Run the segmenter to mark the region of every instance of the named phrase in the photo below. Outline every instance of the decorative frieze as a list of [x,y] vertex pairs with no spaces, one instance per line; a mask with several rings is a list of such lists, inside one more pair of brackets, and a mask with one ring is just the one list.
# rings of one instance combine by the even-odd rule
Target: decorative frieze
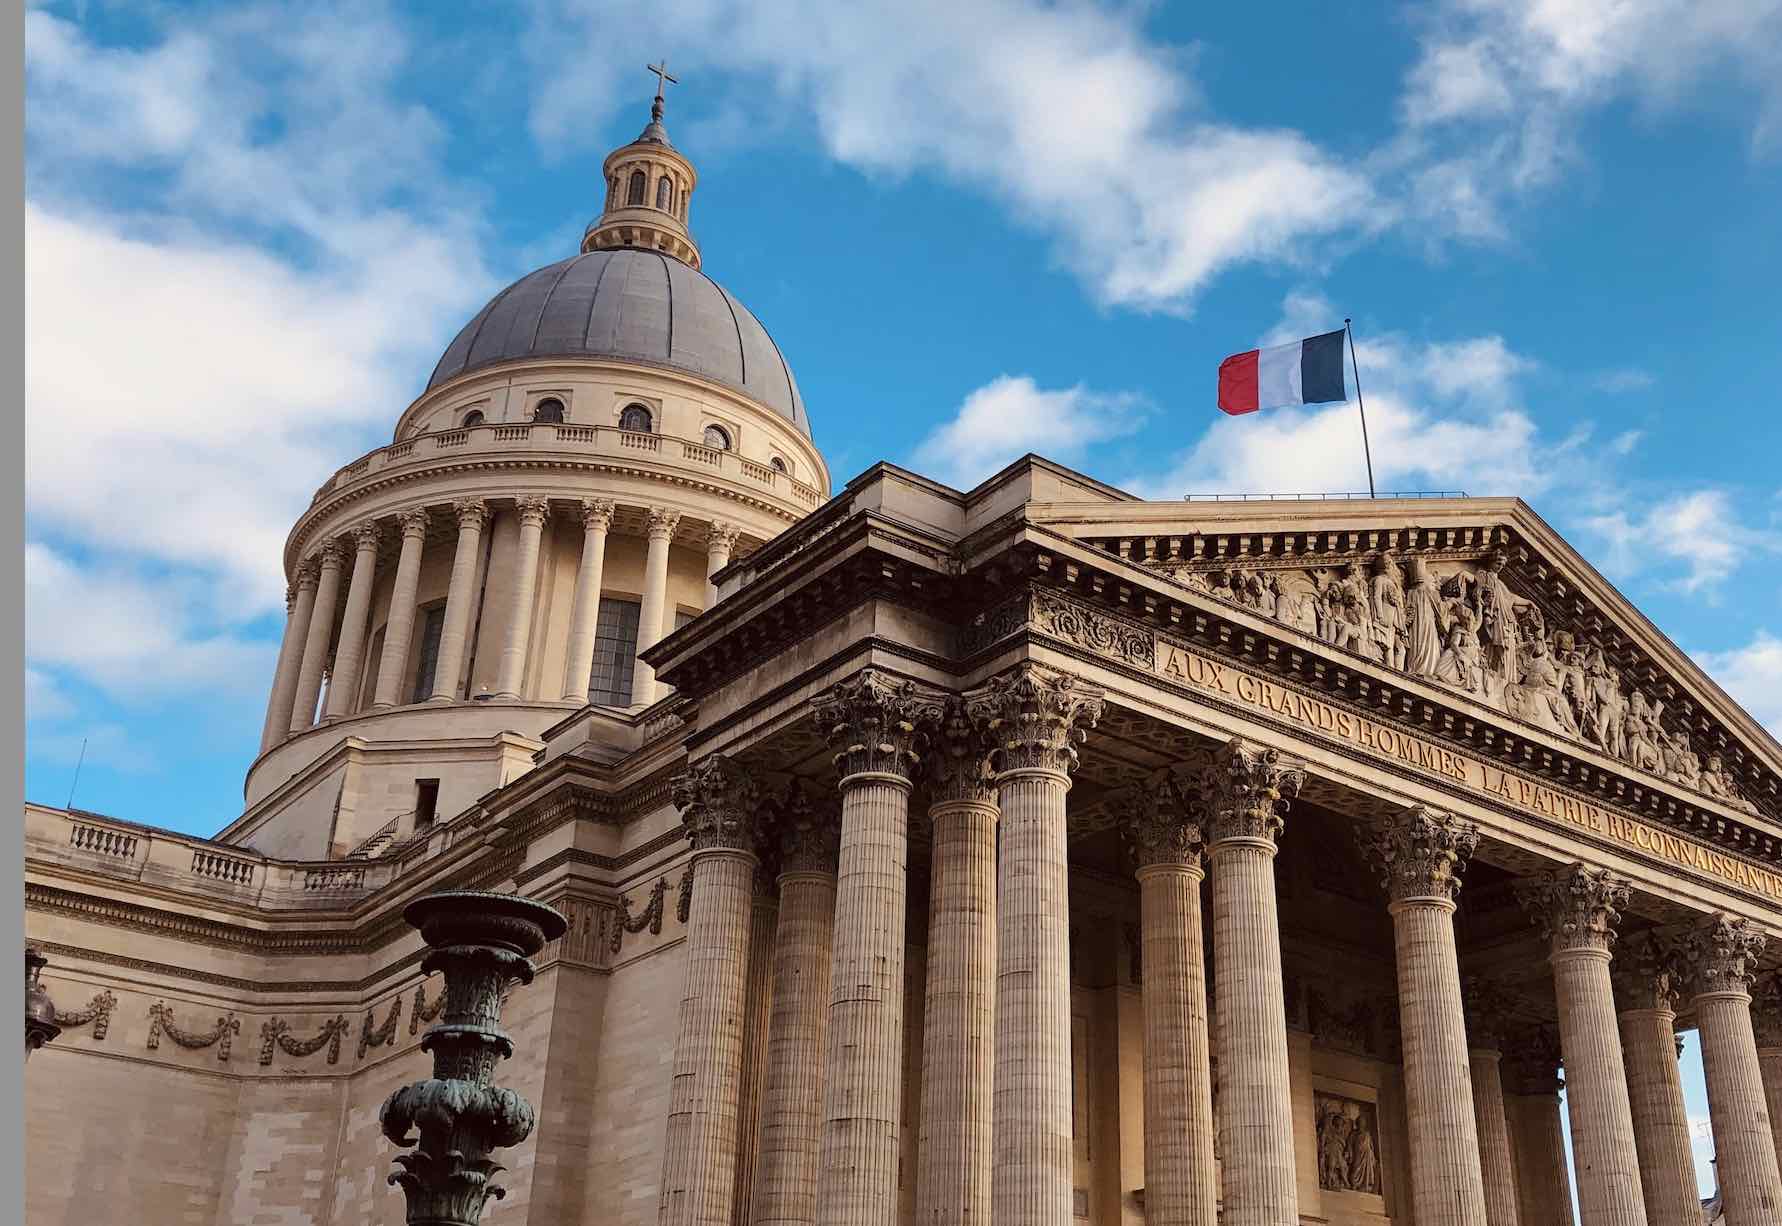
[[1374,865],[1390,898],[1395,902],[1433,899],[1449,904],[1458,895],[1464,870],[1479,842],[1478,827],[1445,811],[1416,806],[1356,832],[1362,852]]
[[[332,1066],[338,1063],[342,1037],[350,1027],[343,1015],[324,1022],[321,1030],[312,1038],[300,1040],[293,1037],[289,1023],[280,1018],[269,1019],[261,1026],[261,1046],[258,1063],[263,1066],[269,1066],[274,1060],[275,1049],[287,1055],[300,1058],[313,1054],[326,1046],[328,1050],[327,1063]],[[394,1011],[387,1028],[393,1031]]]
[[1150,668],[1155,656],[1155,635],[1148,630],[1124,620],[1108,616],[1092,608],[1067,599],[1044,587],[1034,587],[1029,622],[1042,632],[1085,648],[1100,655]]
[[240,1020],[232,1014],[218,1017],[214,1026],[207,1032],[190,1032],[180,1029],[175,1022],[172,1009],[163,1002],[157,1002],[149,1007],[150,1026],[146,1041],[147,1050],[158,1050],[160,1039],[163,1034],[179,1047],[195,1050],[217,1046],[217,1060],[227,1062],[230,1055],[233,1037],[240,1033]]
[[1071,677],[1026,664],[992,679],[982,688],[966,698],[970,717],[981,722],[992,741],[998,771],[1040,770],[1069,775],[1076,768],[1079,758],[1077,750],[1103,713],[1103,693]]
[[1727,993],[1744,995],[1748,993],[1755,979],[1757,959],[1767,944],[1767,935],[1744,917],[1734,917],[1722,913],[1715,915],[1688,935],[1686,947],[1690,974],[1688,989],[1693,996]]
[[1273,843],[1284,828],[1285,813],[1306,779],[1302,764],[1276,749],[1235,738],[1221,746],[1200,776],[1201,803],[1208,820],[1211,843],[1233,838],[1263,839]]
[[942,700],[909,680],[869,668],[837,684],[814,702],[814,714],[831,747],[837,771],[843,779],[860,774],[890,775],[911,781],[928,744],[924,728],[934,725],[942,715]]
[[1575,863],[1563,869],[1520,882],[1515,889],[1519,901],[1557,953],[1578,950],[1610,951],[1616,939],[1615,927],[1631,894],[1629,883],[1612,875],[1609,871]]

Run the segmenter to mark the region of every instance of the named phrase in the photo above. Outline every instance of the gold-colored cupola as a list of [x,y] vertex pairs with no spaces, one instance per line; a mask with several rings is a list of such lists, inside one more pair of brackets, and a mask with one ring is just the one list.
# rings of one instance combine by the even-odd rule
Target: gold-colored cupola
[[698,269],[701,254],[688,226],[690,199],[698,179],[691,162],[671,145],[663,121],[665,84],[677,81],[667,73],[665,63],[648,66],[659,77],[649,122],[637,138],[609,154],[603,165],[606,194],[603,212],[585,231],[581,246],[583,252],[616,247],[631,247],[659,251]]

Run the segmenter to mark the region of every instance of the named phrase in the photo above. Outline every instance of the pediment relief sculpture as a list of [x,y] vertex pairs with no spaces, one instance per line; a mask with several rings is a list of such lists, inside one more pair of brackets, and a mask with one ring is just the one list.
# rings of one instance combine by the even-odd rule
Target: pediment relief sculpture
[[1239,606],[1374,663],[1450,689],[1557,736],[1593,745],[1611,757],[1707,796],[1743,813],[1758,813],[1718,752],[1699,750],[1663,700],[1654,699],[1624,674],[1586,627],[1553,624],[1539,603],[1519,595],[1508,579],[1508,555],[1500,549],[1475,560],[1404,558],[1386,551],[1329,565],[1261,568],[1214,567],[1162,560],[1147,563],[1185,586]]

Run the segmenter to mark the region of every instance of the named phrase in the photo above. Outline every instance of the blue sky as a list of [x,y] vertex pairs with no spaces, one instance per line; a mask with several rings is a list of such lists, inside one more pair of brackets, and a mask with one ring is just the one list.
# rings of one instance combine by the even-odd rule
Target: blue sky
[[794,365],[837,483],[884,457],[966,485],[1032,449],[1147,495],[1366,488],[1353,412],[1340,408],[1216,421],[1213,374],[1226,353],[1356,322],[1381,487],[1522,495],[1772,729],[1782,727],[1781,490],[1774,391],[1782,377],[1782,0],[1445,0],[1429,5],[1149,5],[540,0],[515,6],[88,3],[33,4],[27,12],[27,795],[61,805],[84,737],[78,805],[203,833],[236,814],[282,623],[280,543],[316,485],[340,464],[383,441],[455,329],[508,279],[569,253],[599,201],[599,158],[644,123],[656,56],[677,72],[667,122],[702,174],[691,217],[710,271],[765,321]]

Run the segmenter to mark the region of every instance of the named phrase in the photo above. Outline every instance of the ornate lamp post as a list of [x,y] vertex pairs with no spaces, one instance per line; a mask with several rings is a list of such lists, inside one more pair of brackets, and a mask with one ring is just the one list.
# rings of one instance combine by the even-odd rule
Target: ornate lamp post
[[510,982],[531,983],[534,972],[528,957],[567,931],[565,918],[549,906],[512,895],[467,891],[438,893],[418,899],[406,906],[403,917],[420,931],[430,950],[422,964],[423,972],[443,972],[445,998],[440,1020],[425,1033],[420,1046],[433,1056],[433,1077],[397,1090],[384,1104],[379,1119],[385,1136],[397,1146],[415,1146],[414,1152],[397,1155],[389,1182],[404,1188],[409,1226],[477,1226],[487,1198],[505,1195],[491,1178],[505,1168],[492,1160],[492,1150],[522,1143],[535,1125],[534,1108],[514,1091],[492,1085],[497,1060],[513,1055],[513,1043],[499,1025],[503,991]]
[[56,1007],[40,981],[41,970],[47,963],[47,958],[34,948],[27,947],[25,951],[25,1058],[27,1062],[31,1053],[57,1037],[62,1030],[56,1022]]

